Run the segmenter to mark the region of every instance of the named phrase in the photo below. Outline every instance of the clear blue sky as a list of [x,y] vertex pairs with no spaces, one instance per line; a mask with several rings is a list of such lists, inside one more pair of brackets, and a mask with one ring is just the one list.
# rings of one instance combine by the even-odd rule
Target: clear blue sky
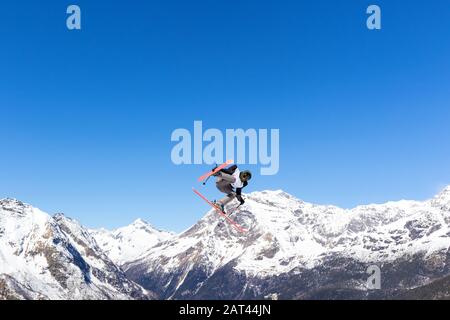
[[[190,191],[198,176],[208,170],[208,166],[174,166],[170,159],[172,131],[177,128],[192,128],[193,120],[202,120],[206,128],[279,128],[281,136],[280,170],[277,176],[255,176],[247,190],[282,189],[306,201],[350,207],[360,204],[400,199],[426,199],[450,182],[450,13],[448,0],[414,1],[263,1],[259,0],[175,1],[20,1],[3,2],[0,6],[0,197],[14,197],[52,213],[63,212],[88,226],[113,228],[125,225],[140,217],[163,229],[181,231],[196,222],[209,208]],[[67,31],[65,24],[67,6],[74,3],[82,8],[82,31]],[[376,3],[382,7],[382,31],[369,31],[366,27],[366,7]],[[211,198],[219,196],[212,183],[204,192]]]

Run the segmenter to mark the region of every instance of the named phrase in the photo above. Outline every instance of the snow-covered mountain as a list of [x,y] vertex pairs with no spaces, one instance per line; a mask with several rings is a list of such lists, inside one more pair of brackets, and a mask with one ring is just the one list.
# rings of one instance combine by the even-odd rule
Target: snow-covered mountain
[[[246,195],[246,204],[233,217],[240,224],[250,230],[247,234],[241,233],[225,222],[212,210],[192,228],[152,248],[140,258],[123,266],[128,276],[146,288],[155,289],[161,298],[181,299],[186,298],[204,299],[275,298],[381,298],[397,296],[412,288],[420,287],[450,274],[450,186],[433,199],[426,201],[403,201],[361,206],[348,210],[332,206],[315,205],[301,201],[282,191],[270,191],[256,192]],[[376,265],[381,268],[382,290],[367,290],[367,267]]]
[[[421,298],[440,299],[450,297],[448,286],[450,275],[450,185],[431,200],[423,201],[402,201],[360,206],[349,210],[331,206],[316,205],[302,201],[282,191],[265,191],[245,194],[246,204],[231,217],[247,229],[249,233],[240,233],[212,210],[187,231],[175,235],[157,230],[140,219],[129,226],[111,232],[104,230],[88,230],[75,221],[59,213],[53,217],[20,201],[8,199],[0,200],[0,298],[45,299],[325,299]],[[381,269],[381,290],[367,290],[367,268],[374,265]]]
[[173,236],[174,234],[156,229],[142,219],[139,219],[128,226],[111,231],[104,229],[94,230],[90,230],[90,232],[98,244],[109,257],[112,260],[117,264],[121,265],[127,262],[135,260],[142,254],[152,247],[162,241],[164,241]]
[[124,272],[111,261],[98,246],[88,231],[75,221],[60,214],[53,217],[40,210],[16,200],[6,199],[0,201],[0,298],[37,299],[147,299],[155,296],[151,292],[128,280]]

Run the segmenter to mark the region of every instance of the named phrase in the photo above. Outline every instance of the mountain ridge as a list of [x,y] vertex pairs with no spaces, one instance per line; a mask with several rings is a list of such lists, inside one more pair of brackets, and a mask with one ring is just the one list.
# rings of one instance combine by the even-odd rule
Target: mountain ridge
[[[0,200],[0,298],[39,299],[228,299],[387,299],[412,296],[445,297],[443,286],[450,275],[450,185],[432,198],[424,201],[403,200],[377,204],[360,205],[350,209],[308,203],[280,190],[256,191],[245,195],[246,203],[231,217],[250,230],[245,234],[236,231],[213,210],[208,211],[200,220],[188,229],[178,234],[158,230],[140,218],[127,226],[113,230],[84,228],[79,222],[60,213],[53,216],[18,200],[9,198]],[[376,292],[366,289],[367,267],[374,264],[381,267],[384,287]],[[68,288],[78,288],[71,294]]]
[[[291,281],[303,273],[314,273],[316,269],[332,273],[336,261],[343,260],[342,265],[350,264],[361,273],[352,280],[359,287],[364,287],[360,276],[366,276],[364,267],[372,264],[391,265],[403,264],[404,257],[417,257],[416,266],[421,265],[430,259],[434,259],[436,269],[447,268],[447,254],[450,241],[450,212],[443,207],[433,205],[437,200],[442,200],[442,192],[435,198],[424,201],[404,200],[382,204],[363,205],[350,209],[343,209],[335,206],[311,204],[298,199],[285,192],[278,190],[246,193],[246,203],[232,218],[251,231],[244,235],[224,223],[212,209],[193,226],[184,232],[153,248],[137,260],[125,264],[124,268],[128,276],[145,287],[163,287],[159,294],[166,299],[213,298],[256,298],[261,296],[250,293],[240,296],[232,293],[241,292],[255,281],[258,292],[274,278],[282,278],[289,274]],[[238,287],[228,290],[219,282],[213,285],[216,276],[229,277]],[[213,289],[218,286],[231,295],[220,295]],[[307,297],[309,293],[295,293],[290,298],[300,296]],[[283,296],[279,292],[267,292],[268,297],[273,294]],[[421,284],[417,277],[416,284]]]
[[77,222],[60,214],[53,217],[42,211],[29,205],[16,200],[9,199],[0,201],[0,286],[1,298],[36,299],[143,299],[155,298],[153,294],[128,279],[122,270],[117,267],[99,248],[89,233]]

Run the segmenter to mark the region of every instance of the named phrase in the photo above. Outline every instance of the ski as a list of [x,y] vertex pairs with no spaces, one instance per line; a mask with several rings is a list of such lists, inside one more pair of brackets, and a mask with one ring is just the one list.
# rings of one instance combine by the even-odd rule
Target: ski
[[213,175],[219,171],[223,169],[229,165],[231,165],[233,162],[233,160],[228,160],[228,161],[221,165],[216,168],[215,169],[215,170],[209,172],[201,176],[198,180],[200,182],[204,180]]
[[193,188],[194,193],[195,193],[205,201],[212,207],[222,216],[234,227],[239,231],[243,233],[247,232],[248,230],[245,229],[238,224],[230,218],[219,208],[210,201],[200,193],[196,190]]

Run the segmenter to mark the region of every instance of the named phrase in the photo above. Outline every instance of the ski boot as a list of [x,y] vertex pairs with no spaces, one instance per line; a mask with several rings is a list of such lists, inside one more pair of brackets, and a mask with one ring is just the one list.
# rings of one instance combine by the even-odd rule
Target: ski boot
[[226,214],[225,208],[223,204],[222,204],[218,201],[214,200],[212,203],[225,214]]

